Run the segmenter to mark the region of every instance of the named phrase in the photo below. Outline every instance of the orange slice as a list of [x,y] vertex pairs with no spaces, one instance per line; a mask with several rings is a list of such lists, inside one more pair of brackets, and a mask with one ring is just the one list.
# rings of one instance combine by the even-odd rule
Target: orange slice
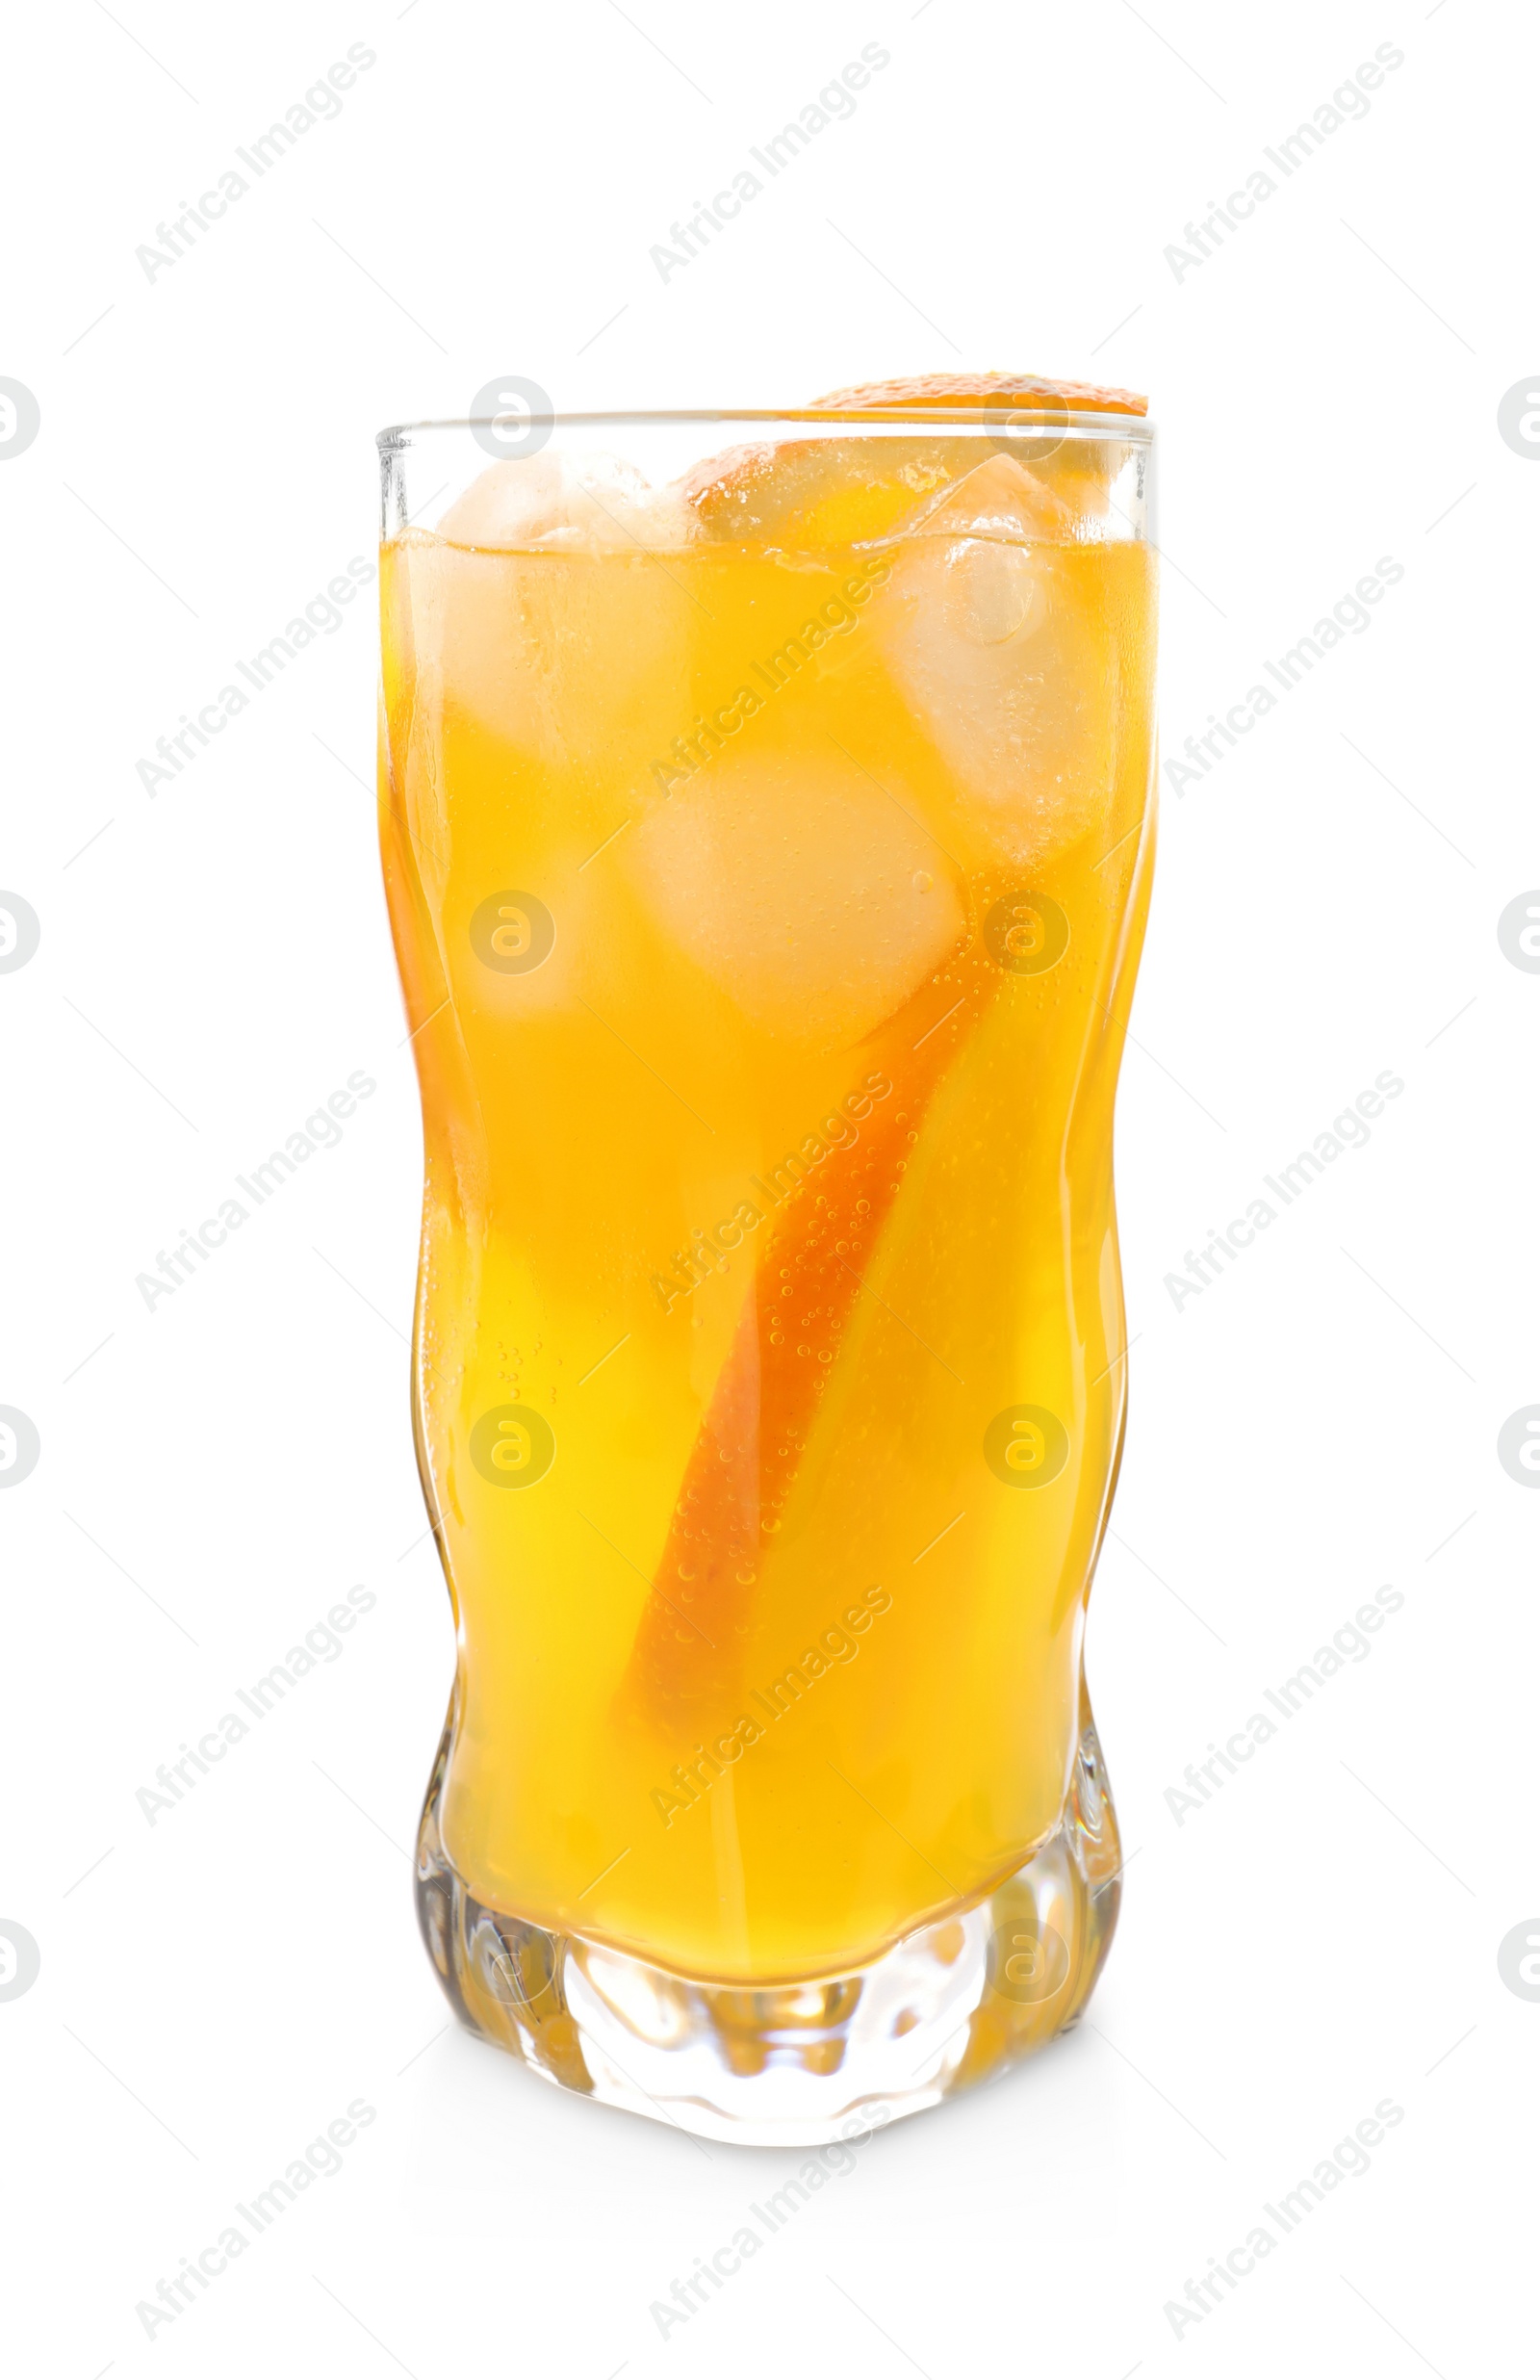
[[[854,426],[848,439],[819,434],[738,447],[697,465],[679,489],[713,537],[788,545],[810,551],[835,550],[889,536],[980,461],[978,438],[954,436],[937,424],[907,439],[863,437]],[[1021,374],[933,375],[873,383],[834,392],[814,401],[808,412],[904,414],[909,412],[998,410],[1003,431],[1016,412],[1084,410],[1143,415],[1147,400],[1125,390]]]
[[1147,414],[1147,398],[1119,388],[1023,374],[990,373],[951,375],[942,374],[856,385],[812,401],[809,410],[842,412],[892,412],[997,406],[1002,411],[1041,409],[1113,412],[1140,416]]
[[857,1140],[830,1152],[774,1221],[685,1471],[650,1595],[641,1616],[619,1705],[665,1729],[697,1728],[733,1705],[764,1564],[775,1552],[781,1520],[867,1272],[903,1177],[903,1167],[939,1084],[999,988],[1001,971],[969,941],[863,1047],[873,1072],[893,1085],[860,1125]]

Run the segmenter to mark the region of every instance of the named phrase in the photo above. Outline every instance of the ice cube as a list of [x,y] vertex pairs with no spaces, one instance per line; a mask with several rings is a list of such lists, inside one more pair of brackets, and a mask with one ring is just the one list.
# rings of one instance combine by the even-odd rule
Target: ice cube
[[545,452],[490,465],[449,509],[435,532],[408,529],[396,542],[404,572],[416,700],[430,706],[445,700],[543,763],[604,770],[625,786],[645,781],[650,762],[680,732],[694,622],[703,616],[682,575],[682,549],[702,533],[692,511],[674,492],[653,489],[631,466],[612,456],[572,457]]
[[913,800],[902,786],[877,784],[830,746],[720,754],[648,814],[633,837],[628,864],[664,928],[760,1032],[805,1048],[831,1051],[855,1045],[908,1000],[963,936],[964,918],[954,869],[941,850],[909,814]]
[[898,547],[891,579],[871,610],[871,624],[894,680],[956,782],[968,815],[995,849],[1021,867],[1077,839],[1103,811],[1111,795],[1116,676],[1111,626],[1096,597],[1094,550],[1074,543],[1074,517],[1055,494],[1013,457],[998,455],[978,467],[917,520]]
[[677,489],[654,489],[640,473],[621,458],[609,455],[575,456],[543,451],[532,455],[500,460],[483,472],[445,513],[437,533],[458,545],[480,549],[603,552],[636,549],[660,552],[678,549],[701,535],[700,521]]
[[[408,530],[397,542],[408,629],[398,636],[412,662],[411,699],[432,713],[445,702],[544,765],[603,772],[621,794],[651,786],[650,765],[688,722],[686,699],[695,627],[704,615],[682,575],[683,557],[670,558],[627,534],[612,545],[563,540],[563,530],[534,531],[537,542],[509,549],[447,542],[442,535]],[[461,531],[479,527],[492,538],[513,531],[508,505],[494,518],[490,499],[479,522],[462,516]],[[544,516],[526,507],[524,529]],[[499,464],[497,471],[528,469],[525,464]]]
[[970,471],[906,525],[908,534],[950,533],[1001,538],[1016,541],[1068,541],[1074,534],[1073,514],[1043,480],[1013,456],[996,453]]

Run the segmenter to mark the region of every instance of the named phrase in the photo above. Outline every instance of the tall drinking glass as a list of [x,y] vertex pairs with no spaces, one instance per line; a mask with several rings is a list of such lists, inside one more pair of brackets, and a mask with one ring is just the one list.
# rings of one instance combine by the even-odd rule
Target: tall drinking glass
[[813,2143],[936,2102],[1053,2036],[1082,2009],[1117,1911],[1118,1837],[1082,1674],[1083,1617],[1121,1451],[1126,1349],[1112,1181],[1113,1101],[1153,860],[1151,430],[1136,410],[1040,408],[575,417],[407,427],[383,432],[381,830],[387,895],[422,1087],[426,1179],[413,1366],[417,1459],[457,1622],[456,1677],[420,1833],[417,1898],[429,1954],[460,2017],[567,2088],[728,2139]]

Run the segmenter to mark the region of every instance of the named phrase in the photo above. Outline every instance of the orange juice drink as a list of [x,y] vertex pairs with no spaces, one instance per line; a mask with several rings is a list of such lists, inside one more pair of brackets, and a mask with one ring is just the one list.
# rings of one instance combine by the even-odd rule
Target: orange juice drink
[[422,1088],[426,1174],[414,1364],[418,1458],[457,1624],[457,1674],[419,1843],[419,1901],[429,1951],[461,2016],[564,2084],[722,2137],[808,2141],[933,2102],[1063,2030],[1089,1993],[1116,1912],[1117,1837],[1081,1674],[1084,1610],[1121,1448],[1126,1371],[1112,1170],[1114,1096],[1151,874],[1154,599],[1146,513],[1150,439],[1136,399],[1017,379],[857,391],[795,418],[556,424],[460,483],[431,529],[408,524],[413,489],[465,428],[385,433],[381,830],[389,905]]

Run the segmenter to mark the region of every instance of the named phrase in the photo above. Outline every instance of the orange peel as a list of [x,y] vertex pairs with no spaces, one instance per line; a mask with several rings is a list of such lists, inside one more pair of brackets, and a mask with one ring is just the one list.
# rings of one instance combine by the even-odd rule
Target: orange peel
[[846,413],[968,409],[999,403],[1004,407],[1033,410],[1041,400],[1045,410],[1101,411],[1142,416],[1147,413],[1148,398],[1120,388],[1026,374],[985,373],[977,374],[937,374],[855,385],[813,400],[808,410]]

